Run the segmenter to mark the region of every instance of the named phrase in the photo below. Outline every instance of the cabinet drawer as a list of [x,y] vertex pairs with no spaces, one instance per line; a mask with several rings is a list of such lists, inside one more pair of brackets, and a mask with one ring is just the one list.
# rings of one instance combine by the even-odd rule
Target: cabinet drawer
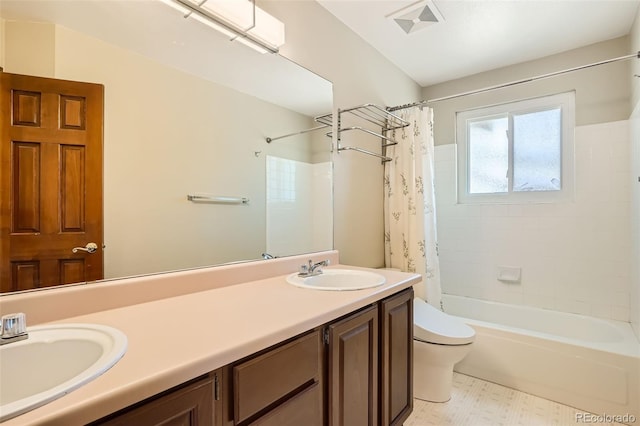
[[290,396],[315,382],[319,382],[322,369],[322,347],[320,330],[311,333],[233,367],[234,419],[236,424],[244,421],[266,409],[270,409],[284,397]]
[[321,384],[317,382],[309,388],[298,394],[251,424],[257,426],[323,426],[322,403],[322,388]]
[[214,382],[212,376],[207,376],[206,378],[191,384],[172,390],[111,415],[90,424],[90,426],[122,426],[139,425],[152,426],[157,425],[214,426]]

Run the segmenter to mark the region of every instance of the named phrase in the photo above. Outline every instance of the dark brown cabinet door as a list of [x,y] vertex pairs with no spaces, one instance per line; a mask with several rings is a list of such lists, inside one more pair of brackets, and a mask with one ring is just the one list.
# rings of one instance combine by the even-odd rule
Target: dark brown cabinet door
[[214,426],[216,422],[214,410],[214,386],[216,373],[213,373],[206,378],[180,388],[165,393],[148,401],[144,401],[134,406],[91,424],[91,426],[103,425],[108,426],[130,426],[134,425],[147,426]]
[[[103,85],[11,74],[0,72],[0,235],[0,291],[6,292],[78,282],[103,279],[102,167],[103,107]],[[72,252],[74,247],[86,247],[89,242],[95,244],[95,252],[80,251]]]
[[401,425],[409,416],[413,408],[413,380],[413,289],[410,288],[400,293],[382,301],[380,305],[381,345],[380,351],[381,355],[380,401],[381,425]]
[[328,326],[329,333],[328,366],[329,387],[328,392],[328,416],[329,424],[333,426],[374,426],[378,424],[378,313],[376,305],[355,314]]

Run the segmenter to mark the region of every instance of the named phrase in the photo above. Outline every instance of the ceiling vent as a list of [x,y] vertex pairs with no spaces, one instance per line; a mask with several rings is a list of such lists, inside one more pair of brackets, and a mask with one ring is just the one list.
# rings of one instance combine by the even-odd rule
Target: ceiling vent
[[403,8],[387,16],[389,18],[395,21],[405,33],[410,34],[422,30],[435,23],[441,22],[445,19],[431,0],[422,0]]

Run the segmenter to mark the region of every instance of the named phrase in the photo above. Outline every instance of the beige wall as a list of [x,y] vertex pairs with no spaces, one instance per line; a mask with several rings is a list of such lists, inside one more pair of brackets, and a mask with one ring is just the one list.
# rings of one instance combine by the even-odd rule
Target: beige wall
[[0,68],[4,68],[5,56],[5,35],[4,37],[5,29],[5,20],[1,18],[0,19]]
[[55,29],[54,25],[32,23],[25,25],[19,22],[5,21],[3,30],[4,60],[4,71],[9,73],[13,69],[20,69],[20,73],[28,75],[47,76],[53,76],[55,72]]
[[[400,70],[313,0],[265,0],[257,3],[285,23],[287,41],[280,51],[283,55],[331,81],[334,86],[334,107],[346,108],[367,103],[392,106],[420,100],[420,87]],[[334,246],[340,251],[341,263],[371,267],[380,267],[384,265],[383,182],[383,169],[379,159],[354,152],[342,152],[334,155]],[[380,152],[380,139],[349,132],[344,134],[343,145],[353,145]]]
[[[105,85],[104,176],[105,223],[105,270],[107,278],[239,260],[258,258],[266,248],[265,195],[265,155],[274,155],[302,161],[311,161],[308,136],[293,137],[268,146],[263,136],[291,133],[291,129],[311,127],[311,118],[156,63],[141,56],[58,26],[43,24],[7,22],[5,28],[6,44],[5,71],[9,72],[99,83]],[[186,201],[186,195],[194,192],[247,197],[252,201],[246,206],[196,204]],[[34,45],[45,51],[32,60],[26,60],[22,52],[31,50]]]
[[[630,159],[631,174],[630,178],[631,198],[631,279],[630,315],[632,325],[636,334],[640,339],[640,78],[633,75],[640,75],[640,60],[632,60],[632,69],[631,76],[633,93],[631,104],[633,110],[630,121],[630,128],[631,152]],[[636,17],[630,36],[631,52],[640,52],[640,9]]]
[[[629,73],[630,61],[622,61],[515,86],[441,102],[434,103],[435,139],[436,145],[455,143],[455,112],[477,107],[575,90],[576,94],[576,122],[578,126],[628,119],[630,113],[629,104],[630,92]],[[423,99],[432,99],[492,86],[579,66],[629,54],[629,37],[621,37],[544,58],[494,70],[424,88]]]
[[[640,60],[631,60],[631,74],[630,78],[632,81],[632,87],[631,110],[633,110],[640,101],[640,77],[635,77],[636,75],[640,76]],[[637,14],[633,25],[629,35],[630,43],[630,49],[629,53],[634,53],[638,54],[640,51],[640,9]]]

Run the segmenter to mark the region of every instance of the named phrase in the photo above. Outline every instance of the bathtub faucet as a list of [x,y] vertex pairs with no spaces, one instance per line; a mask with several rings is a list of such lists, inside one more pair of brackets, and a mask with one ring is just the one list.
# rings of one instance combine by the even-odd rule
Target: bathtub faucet
[[16,313],[12,314],[9,314],[2,316],[0,330],[0,345],[6,344],[22,340],[27,339],[28,335],[26,327],[26,317],[24,313]]
[[328,260],[321,261],[314,264],[311,259],[310,261],[309,259],[308,264],[304,264],[300,266],[298,276],[301,277],[307,277],[314,276],[322,274],[321,266],[328,266],[331,262]]

